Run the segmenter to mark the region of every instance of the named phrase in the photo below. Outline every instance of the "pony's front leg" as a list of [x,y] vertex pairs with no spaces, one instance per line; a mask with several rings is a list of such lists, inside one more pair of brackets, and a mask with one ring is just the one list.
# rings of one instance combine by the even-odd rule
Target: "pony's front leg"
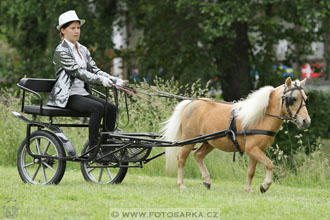
[[205,141],[194,153],[194,157],[200,169],[202,176],[203,181],[203,185],[208,189],[210,189],[211,185],[210,175],[205,165],[204,160],[205,156],[209,153],[214,149],[211,145],[206,142]]
[[260,191],[263,193],[267,191],[272,183],[272,173],[273,165],[272,161],[268,158],[260,148],[256,147],[255,147],[246,153],[251,157],[252,157],[256,160],[262,164],[266,167],[266,176],[263,182],[260,187]]
[[248,169],[248,173],[246,185],[245,190],[248,192],[253,192],[253,190],[251,186],[253,177],[254,177],[255,172],[256,168],[257,161],[253,158],[250,156],[249,155]]
[[183,181],[183,168],[185,164],[186,160],[194,145],[194,144],[192,145],[187,145],[183,146],[177,157],[178,161],[178,182],[177,182],[181,190],[186,188]]

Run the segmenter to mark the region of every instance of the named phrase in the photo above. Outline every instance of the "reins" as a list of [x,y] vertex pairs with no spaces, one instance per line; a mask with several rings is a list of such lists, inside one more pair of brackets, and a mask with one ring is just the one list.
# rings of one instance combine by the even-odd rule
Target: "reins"
[[274,117],[281,120],[293,120],[290,118],[285,116],[283,117],[284,116],[279,116],[266,113],[265,115],[269,116]]
[[[289,89],[285,86],[281,100],[281,105],[285,103],[287,111],[290,117],[284,116],[279,116],[266,113],[265,115],[269,116],[274,117],[281,120],[295,120],[301,108],[306,105],[306,101],[303,96],[302,89],[303,88],[294,83],[294,87]],[[160,91],[148,89],[155,93],[149,93],[140,91],[138,92],[134,89],[127,86],[114,85],[115,88],[125,92],[125,100],[128,119],[129,120],[128,108],[126,94],[130,94],[138,97],[152,104],[165,110],[170,110],[163,106],[145,97],[138,94],[139,93],[150,96],[153,96],[169,98],[175,98],[183,100],[190,100],[195,101],[193,100],[213,101],[228,104],[235,104],[233,103],[227,102],[219,100],[211,99],[203,99],[193,98],[182,96]],[[227,151],[229,151],[230,141],[234,144],[233,158],[233,162],[235,162],[236,152],[239,152],[241,156],[245,153],[241,150],[237,140],[237,135],[244,135],[244,139],[246,135],[260,135],[275,136],[277,132],[265,130],[249,130],[237,131],[235,113],[233,110],[230,120],[229,127],[226,131],[225,135],[226,134],[228,138],[228,144]],[[301,95],[301,102],[299,107],[297,111],[293,117],[293,115],[289,107],[293,104],[293,97],[292,95],[294,90],[299,90]],[[285,95],[289,92],[291,92],[289,96]],[[147,90],[147,89],[140,87],[142,89]]]
[[119,86],[120,85],[115,85],[116,88],[125,92],[129,94],[134,95],[151,103],[154,105],[155,105],[165,110],[169,110],[168,109],[161,105],[151,100],[146,98],[131,90],[127,87]]
[[[127,99],[127,94],[130,94],[138,97],[147,101],[152,104],[165,110],[172,111],[172,109],[169,109],[151,100],[140,95],[135,91],[133,89],[126,86],[121,86],[113,84],[114,89],[115,103],[116,107],[117,105],[117,113],[119,104],[118,99],[118,94],[117,90],[120,90],[124,92],[125,104],[126,111],[127,117],[127,123],[124,127],[128,126],[130,120],[128,104]],[[140,92],[138,92],[146,95],[150,95],[151,94]],[[115,130],[116,128],[117,130],[118,125],[117,123]],[[115,117],[118,117],[118,113],[117,116]],[[106,100],[108,99],[107,97]],[[116,121],[118,121],[117,119]]]
[[134,95],[149,102],[150,103],[155,105],[163,109],[168,110],[172,110],[174,109],[169,109],[153,101],[138,94],[139,93],[144,95],[156,97],[170,98],[174,98],[182,100],[192,100],[192,101],[196,100],[211,101],[226,104],[233,104],[233,102],[228,102],[220,100],[208,98],[207,99],[203,98],[194,98],[178,95],[161,91],[151,89],[147,89],[140,86],[138,88],[145,90],[147,90],[152,92],[154,93],[138,91],[138,92],[134,88],[126,86],[122,86],[114,85],[115,87],[116,88],[123,91],[124,92],[129,94]]

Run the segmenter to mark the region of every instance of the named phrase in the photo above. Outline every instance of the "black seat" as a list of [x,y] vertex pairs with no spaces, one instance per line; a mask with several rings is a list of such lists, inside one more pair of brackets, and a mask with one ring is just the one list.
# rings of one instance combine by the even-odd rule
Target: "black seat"
[[[40,96],[40,92],[50,93],[56,81],[55,79],[51,79],[29,78],[22,78],[18,84],[17,84],[22,90],[23,88],[22,108],[22,112],[29,114],[54,117],[58,116],[67,117],[87,117],[91,116],[87,113],[83,113],[75,112],[75,111],[63,108],[48,106],[44,106],[43,103],[43,99],[41,95]],[[25,91],[30,92],[39,97],[39,105],[25,105]]]
[[[52,116],[57,117],[55,116],[70,117],[87,117],[91,116],[87,113],[81,113],[68,109],[55,107],[49,106],[43,106],[42,109],[42,115],[45,116]],[[40,115],[40,106],[28,105],[26,106],[24,106],[23,112],[29,114],[33,114]]]

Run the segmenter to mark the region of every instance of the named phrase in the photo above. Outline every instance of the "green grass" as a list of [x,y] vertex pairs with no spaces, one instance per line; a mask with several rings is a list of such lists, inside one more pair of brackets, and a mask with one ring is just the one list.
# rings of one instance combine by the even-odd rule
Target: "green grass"
[[[212,187],[210,191],[206,190],[200,179],[201,174],[192,156],[189,157],[184,170],[185,174],[185,183],[188,189],[180,192],[176,184],[176,174],[169,177],[164,177],[164,157],[158,158],[148,164],[142,169],[129,169],[128,174],[123,183],[119,185],[98,185],[85,182],[79,170],[79,163],[68,162],[65,176],[59,185],[53,186],[36,186],[22,183],[16,169],[16,157],[19,146],[26,134],[26,124],[12,115],[11,110],[19,111],[20,100],[11,95],[3,94],[4,99],[0,103],[0,121],[5,122],[0,124],[0,219],[5,218],[5,211],[8,203],[19,208],[19,216],[15,219],[111,219],[112,210],[117,209],[128,211],[138,207],[138,211],[155,211],[172,210],[189,211],[198,209],[214,211],[213,207],[219,212],[222,219],[328,219],[330,203],[330,140],[322,140],[320,149],[309,155],[299,151],[289,162],[283,155],[274,161],[274,183],[266,194],[260,194],[259,186],[265,176],[265,168],[259,164],[253,182],[254,193],[245,193],[244,188],[247,172],[247,155],[241,157],[237,154],[235,163],[232,162],[232,153],[227,153],[216,150],[206,157],[205,162],[212,177]],[[131,120],[129,126],[123,130],[130,132],[158,132],[161,122],[166,120],[170,113],[166,110],[159,109],[142,101],[132,102],[130,106]],[[64,132],[75,147],[78,154],[87,138],[88,132],[86,128],[63,128]],[[162,104],[170,109],[174,106],[173,102],[163,100]],[[164,150],[160,148],[153,148],[152,156]],[[164,84],[160,91],[165,91],[173,85]],[[160,102],[159,98],[152,101]],[[178,92],[168,91],[176,94]]]
[[[14,204],[19,210],[17,219],[111,219],[111,211],[128,211],[151,212],[174,211],[187,212],[192,210],[203,211],[217,211],[221,219],[327,219],[330,215],[330,189],[294,187],[273,184],[267,193],[262,194],[257,190],[262,179],[256,178],[253,185],[255,193],[245,193],[244,188],[244,182],[238,181],[213,180],[211,191],[206,189],[199,179],[185,179],[187,189],[183,191],[178,190],[175,178],[141,175],[133,174],[129,172],[123,183],[118,185],[99,185],[85,182],[79,170],[68,170],[59,185],[41,186],[22,183],[15,168],[0,167],[1,171],[0,186],[0,203],[1,207],[9,201],[16,200]],[[3,208],[0,214],[1,218],[5,218]]]

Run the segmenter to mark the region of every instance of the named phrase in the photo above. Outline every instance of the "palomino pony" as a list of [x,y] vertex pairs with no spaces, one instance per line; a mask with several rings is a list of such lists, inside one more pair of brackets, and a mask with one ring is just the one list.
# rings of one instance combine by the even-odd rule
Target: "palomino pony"
[[[234,104],[214,101],[209,99],[185,100],[179,103],[176,107],[174,112],[163,128],[164,139],[171,141],[180,141],[189,139],[227,129],[231,123],[231,115],[236,119],[236,131],[241,133],[237,135],[237,140],[240,150],[249,156],[247,180],[245,190],[252,193],[251,183],[255,172],[257,161],[266,167],[266,176],[260,187],[262,193],[267,191],[272,183],[272,172],[273,166],[272,162],[264,153],[267,148],[271,146],[274,140],[274,136],[282,124],[284,119],[291,120],[296,123],[298,128],[305,128],[309,126],[311,122],[306,106],[307,98],[302,87],[307,80],[292,82],[291,78],[287,78],[284,84],[276,88],[269,86],[264,87],[250,94],[247,99]],[[203,184],[209,189],[211,185],[210,175],[204,163],[204,157],[215,148],[217,148],[223,151],[235,152],[235,145],[224,137],[205,141],[194,153],[194,157],[199,167],[202,174]],[[182,147],[166,148],[166,172],[173,172],[175,169],[175,157],[178,163],[178,184],[181,189],[185,188],[183,180],[183,168],[188,157],[195,144],[190,144]],[[252,133],[247,131],[260,131],[264,131],[260,133]],[[248,135],[242,135],[245,131]]]

